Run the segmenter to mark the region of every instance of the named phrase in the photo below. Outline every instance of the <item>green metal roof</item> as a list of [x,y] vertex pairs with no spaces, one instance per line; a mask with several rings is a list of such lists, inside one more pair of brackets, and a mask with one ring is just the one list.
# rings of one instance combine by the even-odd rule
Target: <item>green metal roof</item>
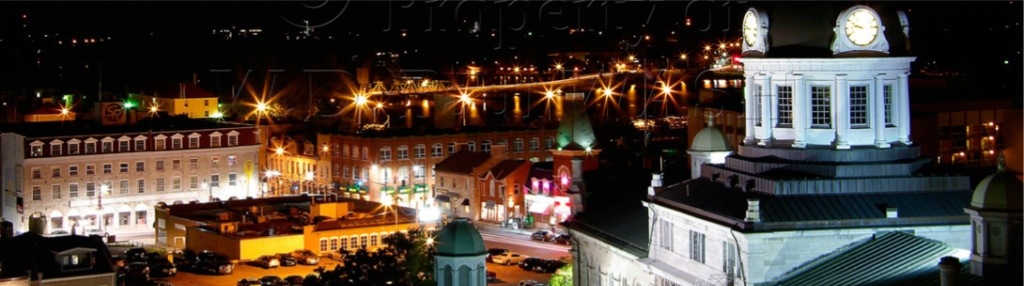
[[474,256],[486,254],[486,250],[483,239],[477,229],[465,218],[456,218],[449,223],[439,231],[436,241],[436,254],[439,256]]
[[942,256],[961,256],[961,263],[966,262],[970,251],[953,247],[941,242],[919,237],[908,233],[898,232],[890,232],[881,234],[810,262],[803,266],[797,268],[777,281],[775,285],[905,285],[911,281],[930,281],[929,277],[939,278],[938,262]]

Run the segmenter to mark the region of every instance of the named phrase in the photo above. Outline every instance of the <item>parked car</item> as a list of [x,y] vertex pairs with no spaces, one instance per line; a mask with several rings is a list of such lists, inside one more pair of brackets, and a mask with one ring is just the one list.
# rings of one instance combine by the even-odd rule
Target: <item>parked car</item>
[[126,263],[137,262],[145,262],[147,257],[146,258],[147,253],[145,249],[140,247],[135,247],[129,249],[125,251],[124,260]]
[[488,262],[493,262],[492,256],[498,254],[499,254],[511,251],[509,249],[501,248],[489,248],[488,250],[487,248],[488,255],[486,258],[487,263]]
[[338,249],[340,250],[328,252],[327,257],[331,259],[344,262],[349,253],[349,251],[342,249]]
[[253,264],[260,266],[267,269],[281,266],[281,262],[274,256],[268,255],[263,255],[254,260]]
[[261,284],[265,286],[276,286],[282,283],[283,279],[278,276],[270,275],[266,275],[268,276],[263,276],[260,280]]
[[569,245],[572,243],[571,240],[571,236],[567,234],[560,234],[556,236],[555,236],[553,240],[554,243],[559,244]]
[[534,270],[534,267],[537,266],[542,263],[545,259],[537,257],[530,257],[524,259],[519,263],[519,267],[525,270],[530,271]]
[[543,286],[546,285],[542,283],[534,280],[522,280],[516,285],[521,286]]
[[304,249],[302,250],[296,250],[292,252],[292,256],[296,258],[297,262],[308,265],[317,265],[319,262],[319,258],[316,254],[309,250]]
[[554,238],[554,234],[552,232],[545,230],[541,230],[534,232],[531,236],[531,238],[535,240],[546,241],[550,241]]
[[496,273],[492,271],[486,271],[486,280],[489,282],[493,282],[497,280]]
[[518,264],[522,261],[528,257],[526,256],[512,252],[507,252],[492,256],[493,262],[498,264],[509,265]]
[[532,270],[539,273],[553,273],[559,269],[567,264],[565,261],[554,259],[548,259],[542,261],[534,266]]
[[214,252],[206,251],[204,250],[196,255],[196,264],[192,267],[194,271],[204,271],[215,274],[229,274],[233,273],[234,266],[229,258],[225,255]]
[[243,278],[238,281],[237,285],[240,286],[245,286],[262,285],[261,281],[259,279],[255,278]]
[[303,276],[297,275],[292,275],[285,278],[284,279],[284,283],[283,281],[282,285],[289,285],[294,286],[298,285],[299,286],[303,285],[305,279]]
[[162,256],[155,253],[150,253],[155,255],[148,255],[146,262],[149,267],[151,272],[151,276],[157,276],[162,277],[175,276],[177,272],[177,268],[174,263],[168,260],[166,256]]
[[279,261],[281,266],[294,266],[298,263],[296,258],[294,257],[289,253],[280,253],[276,255],[276,257]]
[[144,262],[133,262],[126,265],[125,269],[126,279],[131,280],[139,279],[142,281],[147,281],[149,278],[150,270],[148,265]]

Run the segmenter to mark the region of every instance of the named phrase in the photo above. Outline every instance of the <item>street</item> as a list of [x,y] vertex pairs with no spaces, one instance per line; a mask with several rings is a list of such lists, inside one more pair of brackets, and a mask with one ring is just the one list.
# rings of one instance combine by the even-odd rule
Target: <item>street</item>
[[[340,261],[324,258],[317,266],[300,265],[267,269],[243,263],[236,266],[232,275],[223,275],[201,274],[183,271],[174,277],[162,278],[178,286],[203,285],[236,285],[241,278],[258,278],[268,275],[274,275],[282,278],[293,275],[305,276],[312,273],[315,268],[322,266],[326,269],[333,269]],[[534,240],[531,240],[529,235],[522,232],[511,232],[500,229],[495,226],[480,226],[479,230],[487,248],[506,248],[512,251],[533,257],[539,257],[549,259],[555,259],[569,255],[568,250],[569,246]],[[519,281],[527,279],[545,282],[550,281],[551,273],[538,273],[524,270],[516,265],[509,266],[487,263],[487,269],[496,273],[497,280],[489,283],[489,285],[516,285]]]

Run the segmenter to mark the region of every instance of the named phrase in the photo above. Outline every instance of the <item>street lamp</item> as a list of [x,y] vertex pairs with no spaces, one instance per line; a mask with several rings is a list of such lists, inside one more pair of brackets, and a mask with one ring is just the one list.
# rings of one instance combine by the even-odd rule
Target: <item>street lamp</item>
[[382,205],[384,205],[386,210],[391,208],[394,213],[395,221],[395,231],[398,232],[398,206],[394,204],[393,200],[390,196],[385,196],[381,198],[381,200]]

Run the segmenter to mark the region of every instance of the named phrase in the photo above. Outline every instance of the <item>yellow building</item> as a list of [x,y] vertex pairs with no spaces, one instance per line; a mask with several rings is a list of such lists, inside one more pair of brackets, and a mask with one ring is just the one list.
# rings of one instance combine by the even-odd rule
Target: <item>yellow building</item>
[[208,250],[224,254],[233,259],[248,261],[263,255],[289,252],[300,249],[308,249],[324,257],[331,252],[364,248],[373,251],[383,246],[382,239],[388,235],[419,226],[414,209],[401,207],[386,206],[379,203],[352,199],[305,195],[177,205],[161,205],[156,207],[157,233],[163,232],[167,237],[167,247],[192,249],[197,251]]
[[215,118],[221,116],[218,106],[218,97],[212,93],[203,89],[196,85],[183,83],[178,85],[177,89],[158,92],[151,95],[138,95],[142,102],[139,103],[143,109],[149,110],[155,106],[157,110],[166,112],[171,115],[186,115],[190,118]]

